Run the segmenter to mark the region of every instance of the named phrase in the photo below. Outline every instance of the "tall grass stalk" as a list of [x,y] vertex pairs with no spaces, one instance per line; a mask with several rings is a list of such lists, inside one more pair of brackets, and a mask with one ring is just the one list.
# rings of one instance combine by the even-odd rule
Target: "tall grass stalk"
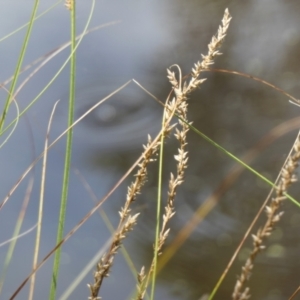
[[[62,189],[60,211],[58,223],[58,228],[56,242],[57,244],[61,241],[63,237],[67,203],[71,160],[72,146],[73,130],[72,128],[67,132],[67,137],[64,169]],[[76,0],[71,0],[70,14],[71,16],[71,42],[70,79],[69,99],[68,118],[68,127],[74,123],[74,104],[75,100],[76,62],[76,50],[75,52],[76,44]],[[51,283],[49,299],[54,300],[56,294],[58,273],[60,264],[61,248],[58,248],[55,253],[52,279]]]
[[39,0],[35,0],[35,1],[32,13],[30,19],[28,28],[25,37],[20,53],[13,79],[11,84],[7,98],[5,103],[0,121],[0,137],[3,133],[3,128],[8,110],[11,102],[14,96],[14,90],[16,86],[20,71],[26,51],[31,33],[39,3]]
[[[154,298],[156,279],[157,260],[159,248],[159,243],[160,221],[161,216],[162,196],[162,187],[163,165],[164,143],[165,135],[163,134],[161,135],[160,146],[159,160],[158,177],[157,202],[156,217],[155,241],[154,248],[154,267],[152,275],[152,283],[151,290],[150,299],[153,300]],[[163,128],[165,127],[166,115],[166,107],[163,112],[162,127]]]

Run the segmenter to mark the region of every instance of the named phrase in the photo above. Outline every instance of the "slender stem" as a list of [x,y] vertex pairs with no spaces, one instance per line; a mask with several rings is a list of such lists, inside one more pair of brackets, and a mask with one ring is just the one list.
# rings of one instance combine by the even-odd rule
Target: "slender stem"
[[4,286],[4,281],[6,278],[7,272],[11,264],[13,256],[17,241],[18,241],[20,236],[20,232],[26,213],[29,201],[31,197],[34,182],[34,178],[31,178],[28,184],[28,185],[24,200],[16,223],[12,237],[13,238],[9,241],[9,245],[6,256],[3,262],[2,269],[1,267],[0,288],[0,294],[2,294],[3,284]]
[[[271,181],[262,175],[257,171],[245,163],[237,157],[223,147],[217,143],[215,142],[199,130],[192,125],[187,123],[187,122],[176,113],[174,115],[183,122],[187,124],[188,125],[190,129],[203,138],[218,149],[225,153],[228,156],[243,166],[255,175],[272,187],[276,188],[276,184],[275,184]],[[294,198],[287,193],[285,191],[283,194],[293,203],[300,208],[300,203]]]
[[[276,185],[271,188],[271,189],[269,193],[261,207],[248,228],[241,241],[230,260],[226,267],[209,296],[208,300],[213,300],[215,295],[219,289],[231,267],[241,249],[249,235],[252,231],[258,220],[264,210],[272,195],[276,186],[278,186],[278,183],[281,176],[281,172],[283,168],[286,164],[293,151],[293,146],[289,153],[274,183]],[[297,140],[294,142],[294,146],[299,137],[299,132],[296,139]]]
[[[45,188],[47,163],[48,151],[47,152],[49,141],[49,136],[55,110],[58,103],[58,100],[55,104],[51,113],[46,134],[44,149],[45,153],[43,157],[40,192],[40,196],[38,212],[38,220],[36,233],[35,246],[33,257],[33,261],[32,268],[36,268],[38,261],[39,252],[41,239],[42,226],[44,206],[44,202]],[[34,295],[34,291],[36,280],[36,274],[32,275],[30,284],[28,300],[32,300]]]
[[[11,32],[5,36],[1,38],[0,39],[0,43],[6,39],[17,33],[27,26],[30,22],[31,21],[29,21],[15,30]],[[64,0],[60,0],[58,1],[47,9],[35,17],[34,20],[35,21],[43,16],[49,12]]]
[[[156,279],[157,265],[157,261],[159,245],[160,220],[161,212],[161,205],[162,183],[163,162],[164,140],[164,133],[162,133],[160,141],[160,149],[159,162],[158,181],[157,202],[156,224],[155,239],[154,255],[153,264],[152,280],[151,289],[150,299],[153,300],[154,298]],[[166,109],[164,109],[162,124],[162,128],[165,128],[165,117]]]
[[32,13],[30,19],[28,28],[25,37],[17,64],[16,68],[12,82],[4,107],[1,118],[0,119],[0,135],[2,135],[2,131],[5,121],[9,106],[13,98],[14,90],[16,86],[18,78],[22,64],[28,44],[36,14],[39,2],[39,0],[35,0],[35,1]]
[[[61,201],[60,212],[58,225],[57,238],[56,240],[58,244],[62,240],[64,228],[66,211],[68,192],[69,178],[71,161],[72,145],[73,129],[71,128],[68,132],[67,136],[66,147],[65,160]],[[72,54],[70,62],[70,79],[69,102],[68,125],[69,126],[73,125],[74,113],[75,89],[76,55],[75,49],[76,45],[76,25],[75,18],[76,14],[75,5],[76,0],[73,0],[71,12],[71,52]],[[50,291],[50,295],[49,299],[54,300],[56,295],[57,281],[59,269],[60,262],[61,248],[59,247],[55,253],[53,269],[53,273]]]

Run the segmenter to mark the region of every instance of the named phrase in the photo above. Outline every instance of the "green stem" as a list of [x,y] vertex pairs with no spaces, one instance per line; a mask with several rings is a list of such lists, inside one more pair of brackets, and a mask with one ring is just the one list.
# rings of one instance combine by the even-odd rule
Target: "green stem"
[[[155,239],[154,255],[153,264],[152,283],[151,288],[151,292],[150,299],[153,300],[154,298],[156,280],[157,266],[158,251],[159,243],[160,222],[161,212],[161,205],[162,183],[163,162],[164,140],[164,133],[162,133],[160,141],[160,147],[159,164],[158,181],[157,202],[156,226]],[[162,124],[162,128],[166,127],[165,126],[165,109],[164,111]]]
[[[60,213],[59,218],[57,236],[56,240],[57,244],[62,240],[64,228],[66,211],[68,192],[69,178],[71,161],[72,145],[73,129],[71,128],[68,132],[67,136],[66,147],[65,160],[63,181],[61,199]],[[76,48],[76,19],[75,0],[73,0],[73,5],[71,11],[71,52],[72,54],[70,62],[70,79],[69,102],[68,127],[73,124],[74,116],[75,89],[76,57],[75,46]],[[53,269],[53,273],[50,291],[50,295],[49,299],[54,300],[56,295],[57,281],[59,269],[61,252],[61,248],[58,248],[55,253]]]
[[[27,23],[21,26],[0,39],[0,43],[6,39],[10,37],[20,31],[27,26],[30,22],[27,22]],[[37,20],[49,12],[55,7],[63,1],[64,0],[60,0],[58,1],[47,9],[40,14],[35,17],[34,20],[35,21]]]
[[[217,143],[215,142],[203,133],[197,129],[193,126],[187,123],[186,121],[176,114],[175,114],[177,118],[188,125],[190,129],[196,133],[217,148],[223,152],[231,158],[243,166],[265,182],[272,187],[274,188],[278,187],[273,182],[269,180],[254,169],[252,168],[237,157],[235,156]],[[287,193],[285,191],[283,194],[293,203],[300,208],[300,203],[294,198]]]
[[14,91],[16,86],[20,71],[25,54],[28,44],[36,14],[39,2],[39,0],[35,0],[35,2],[33,10],[30,19],[28,28],[25,37],[21,50],[14,75],[6,101],[4,107],[1,118],[0,119],[0,137],[3,133],[2,131],[4,125],[7,113],[9,109],[9,106],[13,98]]

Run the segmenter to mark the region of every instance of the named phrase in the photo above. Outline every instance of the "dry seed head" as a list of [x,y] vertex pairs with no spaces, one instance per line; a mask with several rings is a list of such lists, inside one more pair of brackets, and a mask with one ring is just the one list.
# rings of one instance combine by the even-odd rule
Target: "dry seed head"
[[173,87],[178,87],[178,82],[177,80],[174,72],[170,71],[170,69],[167,69],[167,73],[168,73],[167,77],[169,80],[169,81]]
[[213,36],[211,41],[208,46],[208,50],[209,50],[207,55],[201,55],[202,59],[202,61],[197,61],[199,62],[195,63],[194,68],[192,68],[192,73],[191,71],[192,78],[187,86],[184,90],[184,92],[189,93],[196,88],[200,86],[203,81],[203,79],[201,80],[197,79],[200,74],[202,70],[208,69],[210,65],[214,64],[214,58],[219,55],[221,55],[221,54],[218,49],[219,49],[223,42],[226,35],[231,18],[228,9],[226,9],[222,20],[222,24],[219,28],[216,36]]
[[68,10],[72,10],[73,9],[73,5],[75,0],[65,0],[65,6]]
[[265,209],[266,213],[268,217],[270,216],[272,212],[272,208],[270,206],[266,206]]

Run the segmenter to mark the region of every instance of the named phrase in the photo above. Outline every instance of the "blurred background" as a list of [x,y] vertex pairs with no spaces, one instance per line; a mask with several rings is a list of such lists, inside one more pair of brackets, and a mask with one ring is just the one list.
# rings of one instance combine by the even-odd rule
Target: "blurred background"
[[[200,55],[207,53],[207,45],[216,32],[227,6],[233,18],[226,38],[214,68],[233,70],[259,77],[283,89],[297,98],[299,94],[300,1],[260,0],[237,1],[187,0],[146,1],[140,0],[116,1],[97,1],[90,28],[115,21],[119,22],[88,34],[77,49],[77,65],[76,118],[132,77],[161,100],[165,100],[170,90],[170,85],[166,77],[166,68],[173,64],[179,64],[184,74],[188,74]],[[168,261],[158,277],[156,299],[199,299],[212,290],[247,228],[269,192],[269,187],[249,172],[238,167],[234,161],[191,131],[188,136],[189,163],[184,184],[179,189],[175,203],[176,213],[170,224],[172,229],[166,247],[176,247],[175,255]],[[240,158],[248,155],[247,163],[274,182],[300,127],[300,108],[289,103],[286,96],[258,82],[232,74],[213,72],[202,73],[208,80],[189,99],[189,119],[195,127]],[[95,204],[83,182],[83,178],[90,186],[97,199],[101,199],[140,155],[149,133],[153,136],[160,130],[162,107],[132,82],[131,84],[91,113],[75,127],[69,195],[65,231],[69,232]],[[59,100],[49,140],[53,140],[66,128],[67,118],[69,71],[68,66],[20,121],[10,140],[2,147],[0,156],[1,200],[6,195],[32,161],[42,152],[48,120],[54,103]],[[287,200],[283,208],[285,213],[279,225],[266,244],[267,250],[259,255],[249,285],[254,299],[279,300],[288,298],[299,285],[300,211]],[[111,236],[99,214],[95,213],[62,248],[62,259],[58,287],[58,298]],[[157,185],[157,165],[150,166],[148,182],[133,209],[141,212],[138,225],[125,241],[125,246],[138,269],[144,264],[147,268],[152,258]],[[55,244],[64,159],[65,140],[61,141],[49,152],[40,260]],[[35,22],[24,64],[29,64],[69,40],[69,12],[61,3]],[[27,230],[36,224],[40,185],[41,167],[40,162],[34,170],[23,182],[0,212],[0,243],[10,238],[23,203],[29,179],[34,178],[34,185],[22,230]],[[3,286],[2,299],[7,299],[31,270],[35,233],[32,232],[19,240]],[[135,280],[120,253],[116,258],[110,277],[105,280],[100,294],[103,299],[128,299],[135,286]],[[36,97],[58,70],[70,53],[64,49],[29,81],[17,97],[21,110]],[[0,15],[0,39],[28,21],[34,1],[14,1],[2,0]],[[24,29],[1,42],[1,83],[13,74],[25,33]],[[248,240],[214,299],[230,299],[236,278],[252,246],[252,241]],[[102,205],[113,225],[118,225],[118,212],[124,201],[130,178]],[[38,271],[35,299],[47,299],[52,266],[52,258]],[[196,221],[192,231],[185,237],[179,234],[199,208],[212,194],[216,205],[203,220]],[[177,150],[178,144],[172,138],[167,141],[164,166],[165,194],[167,189],[169,172],[175,170],[173,156]],[[91,1],[77,0],[77,33],[82,33],[91,8]],[[91,271],[69,299],[85,299],[89,296],[86,284],[93,281]],[[40,14],[56,1],[42,0],[39,7]],[[8,246],[0,247],[0,264],[2,270]],[[300,190],[297,182],[290,191],[297,200]],[[16,299],[27,299],[28,291],[27,285]],[[15,107],[9,110],[9,121],[15,118]],[[28,70],[19,78],[19,84],[30,74]],[[0,93],[3,104],[7,93],[1,88]],[[266,219],[262,216],[260,224]]]

